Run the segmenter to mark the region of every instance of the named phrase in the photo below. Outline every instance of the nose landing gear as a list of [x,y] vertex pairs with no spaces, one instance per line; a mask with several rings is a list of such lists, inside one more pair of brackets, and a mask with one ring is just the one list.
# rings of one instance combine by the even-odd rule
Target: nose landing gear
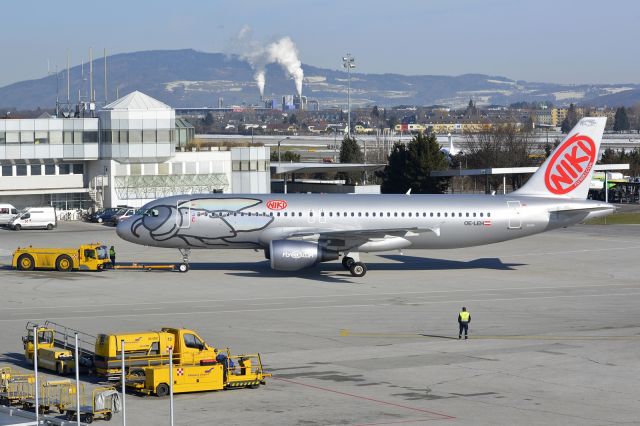
[[178,266],[178,270],[181,272],[186,272],[190,269],[189,264],[189,258],[191,250],[192,249],[185,248],[187,249],[179,249],[180,252],[182,256],[183,262],[183,263]]

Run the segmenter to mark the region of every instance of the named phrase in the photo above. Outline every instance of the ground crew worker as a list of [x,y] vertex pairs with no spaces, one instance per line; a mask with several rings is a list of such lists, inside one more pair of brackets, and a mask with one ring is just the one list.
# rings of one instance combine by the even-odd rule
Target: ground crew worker
[[111,262],[112,267],[115,266],[116,258],[116,254],[114,246],[112,245],[109,250],[109,254]]
[[471,320],[471,318],[470,314],[466,309],[466,307],[462,307],[462,311],[460,312],[458,317],[459,329],[459,339],[463,338],[462,337],[463,329],[464,331],[465,339],[469,338],[468,337],[468,327]]

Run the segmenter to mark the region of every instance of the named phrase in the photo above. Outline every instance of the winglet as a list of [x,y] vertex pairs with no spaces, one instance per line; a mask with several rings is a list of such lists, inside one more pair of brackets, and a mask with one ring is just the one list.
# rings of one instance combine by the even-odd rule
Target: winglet
[[512,193],[516,195],[559,197],[577,199],[586,199],[598,154],[606,122],[606,117],[588,117],[580,120],[567,136],[550,155],[544,163],[526,183],[523,187]]
[[406,193],[406,195],[410,195],[411,193],[411,189],[410,187]]

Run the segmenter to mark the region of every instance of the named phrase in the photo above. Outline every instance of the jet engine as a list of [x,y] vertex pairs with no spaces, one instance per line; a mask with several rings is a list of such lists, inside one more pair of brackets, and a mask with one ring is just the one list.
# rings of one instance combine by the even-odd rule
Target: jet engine
[[271,262],[271,268],[275,270],[284,271],[295,271],[314,266],[319,263],[338,259],[338,252],[325,249],[316,243],[304,241],[290,240],[274,240],[270,242],[268,257]]

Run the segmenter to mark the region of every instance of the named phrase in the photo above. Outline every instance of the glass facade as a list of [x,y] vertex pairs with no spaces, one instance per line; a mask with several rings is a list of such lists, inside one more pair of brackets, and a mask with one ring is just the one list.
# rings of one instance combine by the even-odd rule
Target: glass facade
[[94,201],[92,200],[87,192],[80,192],[78,193],[70,193],[50,194],[46,195],[46,203],[54,207],[58,210],[73,210],[80,209],[85,210],[90,208],[94,205]]
[[14,120],[0,120],[0,145],[13,144],[32,144],[37,145],[52,144],[56,145],[69,144],[98,143],[98,128],[96,119],[18,119]]

